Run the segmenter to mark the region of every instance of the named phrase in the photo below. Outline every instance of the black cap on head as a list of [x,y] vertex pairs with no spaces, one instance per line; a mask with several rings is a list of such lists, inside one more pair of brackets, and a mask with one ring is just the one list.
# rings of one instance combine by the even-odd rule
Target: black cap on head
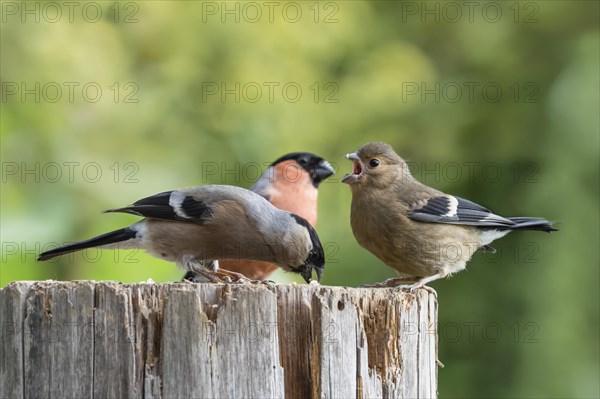
[[335,171],[331,165],[323,158],[315,154],[307,152],[293,152],[285,155],[279,158],[270,165],[274,166],[282,162],[290,160],[296,161],[302,168],[308,172],[312,180],[313,186],[318,187],[321,182],[335,173]]

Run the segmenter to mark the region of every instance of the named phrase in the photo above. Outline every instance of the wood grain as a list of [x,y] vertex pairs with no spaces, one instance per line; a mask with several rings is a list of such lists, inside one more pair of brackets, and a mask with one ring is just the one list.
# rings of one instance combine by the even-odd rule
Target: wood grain
[[15,282],[0,290],[2,337],[0,348],[0,398],[49,397],[74,398],[172,398],[176,397],[227,398],[426,398],[437,397],[437,303],[434,295],[424,290],[411,294],[386,288],[366,289],[304,285],[223,285],[180,283],[168,284],[129,284],[86,281],[64,282]]

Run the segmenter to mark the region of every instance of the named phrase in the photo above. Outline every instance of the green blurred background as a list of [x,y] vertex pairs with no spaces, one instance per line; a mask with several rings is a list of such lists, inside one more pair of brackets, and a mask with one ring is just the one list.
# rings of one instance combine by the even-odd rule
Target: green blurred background
[[[250,186],[259,169],[288,151],[312,151],[329,159],[339,173],[320,187],[318,231],[327,248],[328,262],[323,284],[355,286],[392,277],[394,272],[356,244],[349,225],[350,190],[338,180],[351,169],[343,155],[372,140],[388,141],[410,163],[417,178],[442,190],[474,200],[506,216],[541,216],[561,222],[559,233],[518,232],[496,243],[497,256],[477,254],[465,273],[431,284],[439,293],[440,360],[447,366],[439,371],[441,397],[599,397],[599,51],[599,2],[591,1],[489,2],[208,2],[184,1],[57,3],[3,1],[1,31],[1,153],[2,159],[0,287],[15,280],[68,279],[176,281],[182,274],[174,266],[141,253],[88,252],[46,263],[36,263],[37,253],[52,246],[97,235],[137,220],[127,215],[101,215],[100,210],[117,207],[167,189],[211,183]],[[282,284],[294,278],[281,272],[273,278]]]

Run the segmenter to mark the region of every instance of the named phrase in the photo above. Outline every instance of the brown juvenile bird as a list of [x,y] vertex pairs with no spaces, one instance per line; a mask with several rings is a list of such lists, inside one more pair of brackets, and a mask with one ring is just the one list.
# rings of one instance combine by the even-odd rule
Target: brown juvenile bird
[[366,143],[357,152],[345,155],[353,162],[353,171],[341,180],[350,186],[352,192],[351,223],[354,235],[359,244],[400,273],[401,278],[387,280],[375,286],[391,286],[406,282],[416,282],[409,287],[412,291],[430,282],[463,270],[475,251],[484,250],[495,252],[490,243],[514,230],[527,230],[556,231],[551,222],[541,218],[523,217],[504,218],[473,202],[438,191],[419,182],[413,178],[405,161],[399,157],[389,145],[381,142]]
[[[279,209],[289,211],[306,219],[312,226],[316,228],[317,216],[317,206],[318,188],[322,181],[334,174],[335,170],[326,160],[319,156],[308,152],[296,152],[284,155],[273,162],[263,173],[250,190],[262,196]],[[221,269],[239,273],[251,279],[258,280],[265,280],[279,267],[273,263],[247,260],[221,260],[217,262]],[[184,280],[196,282],[206,281],[202,277],[191,271],[184,276]]]
[[108,211],[134,214],[145,218],[130,226],[83,241],[63,246],[40,254],[38,260],[44,261],[68,253],[94,247],[105,249],[143,249],[153,256],[176,263],[181,268],[201,274],[211,281],[223,281],[220,277],[244,279],[240,274],[218,269],[218,265],[212,265],[214,269],[206,269],[203,261],[218,259],[251,259],[275,263],[287,271],[300,274],[308,283],[311,279],[312,271],[316,271],[319,280],[323,270],[325,261],[323,248],[313,227],[304,219],[292,213],[278,209],[259,195],[242,188],[223,185],[207,185],[191,188],[164,192],[140,200],[129,206]]

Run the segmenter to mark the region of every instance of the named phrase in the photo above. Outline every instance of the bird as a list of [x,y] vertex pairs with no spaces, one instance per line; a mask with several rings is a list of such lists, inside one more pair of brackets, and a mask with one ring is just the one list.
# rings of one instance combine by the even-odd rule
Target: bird
[[66,245],[40,254],[38,261],[45,261],[61,255],[93,247],[104,249],[124,249],[139,248],[158,258],[173,262],[179,267],[202,275],[214,282],[232,281],[244,282],[245,277],[237,273],[218,269],[218,265],[213,265],[213,269],[205,268],[201,262],[217,259],[248,259],[272,262],[286,271],[300,274],[308,284],[312,279],[312,271],[316,272],[319,282],[324,269],[325,257],[322,245],[314,228],[303,218],[291,212],[280,210],[256,193],[239,187],[224,185],[205,185],[191,188],[168,191],[141,199],[129,206],[105,211],[133,214],[145,218],[129,226],[87,240]]
[[[317,220],[317,201],[319,185],[326,179],[334,174],[335,170],[327,160],[315,154],[308,152],[294,152],[283,155],[270,164],[252,186],[250,190],[262,196],[279,209],[286,210],[305,218],[315,228]],[[230,260],[218,260],[220,268],[242,274],[251,280],[267,280],[278,266],[269,262],[246,260]],[[204,277],[188,270],[182,281],[199,282],[204,282]]]
[[351,205],[351,225],[354,236],[359,244],[399,273],[400,277],[387,280],[371,286],[407,288],[412,292],[421,287],[433,281],[447,277],[464,269],[474,253],[479,250],[495,252],[492,242],[515,230],[538,230],[547,232],[558,231],[547,219],[532,217],[503,217],[493,213],[488,209],[469,200],[444,193],[421,183],[412,176],[406,163],[389,144],[381,142],[370,142],[359,148],[356,152],[347,154],[346,158],[353,162],[352,172],[344,176],[341,181],[350,186],[352,196]]

